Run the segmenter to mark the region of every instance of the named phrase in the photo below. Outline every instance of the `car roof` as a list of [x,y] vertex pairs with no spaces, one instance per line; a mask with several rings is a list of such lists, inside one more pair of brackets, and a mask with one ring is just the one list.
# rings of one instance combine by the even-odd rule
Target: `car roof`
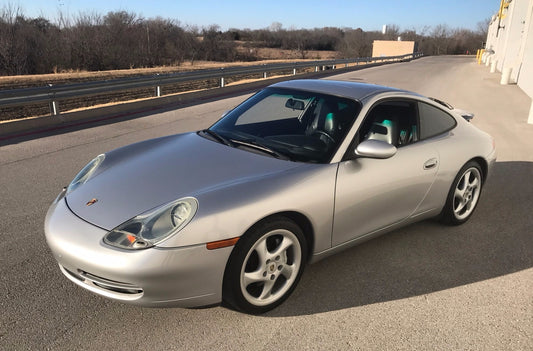
[[404,90],[378,85],[356,82],[330,80],[308,79],[300,79],[296,80],[285,81],[271,85],[271,87],[282,88],[288,88],[323,93],[350,98],[360,101],[375,95],[389,92],[407,94],[415,96],[420,96],[418,94]]

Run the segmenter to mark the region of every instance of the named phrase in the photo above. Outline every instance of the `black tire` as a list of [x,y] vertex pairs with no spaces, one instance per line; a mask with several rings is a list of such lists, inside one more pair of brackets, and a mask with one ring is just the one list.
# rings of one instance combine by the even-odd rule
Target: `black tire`
[[440,222],[450,225],[459,225],[465,223],[473,214],[478,204],[483,184],[483,174],[481,168],[478,163],[474,161],[470,161],[464,165],[458,173],[452,184],[447,197],[446,203],[440,215]]
[[259,222],[247,231],[239,240],[232,251],[225,270],[223,286],[223,300],[232,307],[243,312],[253,314],[260,314],[271,310],[279,305],[288,298],[295,288],[303,272],[307,257],[307,244],[301,228],[293,221],[285,217],[280,216]]

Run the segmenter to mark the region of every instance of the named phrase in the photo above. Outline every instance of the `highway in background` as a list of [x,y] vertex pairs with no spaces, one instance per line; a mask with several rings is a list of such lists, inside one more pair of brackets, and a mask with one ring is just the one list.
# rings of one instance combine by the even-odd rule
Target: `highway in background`
[[486,185],[479,207],[471,220],[461,227],[446,227],[430,220],[398,230],[307,267],[296,291],[282,306],[262,316],[249,316],[221,307],[201,309],[149,309],[126,305],[96,296],[78,287],[63,277],[45,242],[43,224],[47,208],[59,192],[88,161],[98,154],[120,146],[155,137],[205,128],[246,97],[242,96],[82,129],[64,130],[35,139],[15,141],[0,147],[0,350],[144,349],[159,350],[303,350],[385,349],[454,350],[532,350],[533,345],[533,125],[526,124],[530,100],[517,86],[499,86],[499,76],[490,74],[471,57],[429,57],[410,62],[383,66],[343,74],[330,78],[382,84],[403,88],[439,98],[476,114],[473,123],[495,136],[498,149],[498,162]]

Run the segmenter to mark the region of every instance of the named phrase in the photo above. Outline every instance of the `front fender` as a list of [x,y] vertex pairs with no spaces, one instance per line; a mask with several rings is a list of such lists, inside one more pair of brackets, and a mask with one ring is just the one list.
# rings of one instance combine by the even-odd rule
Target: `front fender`
[[161,247],[175,247],[195,245],[242,236],[250,227],[262,219],[273,214],[286,211],[297,212],[308,218],[315,234],[315,252],[322,251],[331,247],[331,237],[334,202],[334,193],[337,170],[337,164],[318,165],[310,164],[280,173],[266,176],[262,178],[235,183],[194,195],[198,199],[199,207],[194,219],[183,229],[179,233],[160,244]]

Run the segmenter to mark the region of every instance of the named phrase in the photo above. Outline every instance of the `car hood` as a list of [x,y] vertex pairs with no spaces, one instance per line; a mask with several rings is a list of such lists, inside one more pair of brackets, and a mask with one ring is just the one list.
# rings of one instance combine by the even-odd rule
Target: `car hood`
[[194,133],[187,133],[134,144],[106,153],[106,159],[92,178],[67,196],[66,200],[71,210],[82,219],[107,230],[111,230],[129,219],[158,206],[186,196],[195,196],[207,191],[276,174],[297,167],[302,164],[277,159],[230,147],[204,138]]

